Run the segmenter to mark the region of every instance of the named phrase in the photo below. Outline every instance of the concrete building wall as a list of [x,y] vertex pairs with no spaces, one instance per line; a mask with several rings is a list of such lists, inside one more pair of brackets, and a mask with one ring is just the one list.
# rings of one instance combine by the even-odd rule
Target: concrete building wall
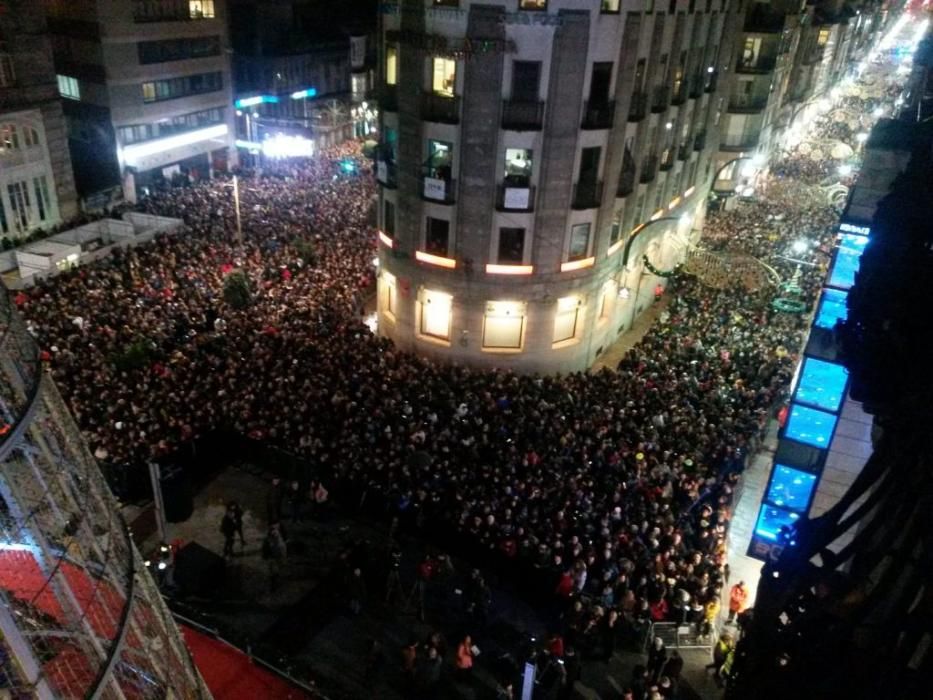
[[[600,0],[554,0],[543,13],[522,11],[517,0],[506,2],[462,2],[456,10],[408,4],[382,14],[378,83],[383,95],[383,136],[397,139],[381,158],[379,310],[381,331],[401,347],[444,359],[530,371],[571,371],[585,368],[632,323],[635,315],[653,301],[654,287],[665,280],[647,273],[642,256],[663,270],[682,259],[695,222],[700,223],[718,131],[716,101],[724,14],[720,3],[675,3],[672,15],[666,2],[647,13],[644,3],[622,0],[618,13],[602,13]],[[516,60],[540,62],[538,98],[544,105],[539,124],[518,126],[509,122]],[[456,59],[454,114],[440,119],[421,113],[422,99],[432,102],[432,60],[438,54]],[[506,149],[531,149],[531,207],[503,206]],[[447,200],[423,189],[431,139],[453,144]],[[502,270],[498,257],[500,228],[524,228],[523,259]],[[447,252],[438,259],[426,256],[428,218],[450,222]],[[589,107],[596,63],[612,63],[606,94],[612,114]],[[595,153],[599,149],[592,196],[581,196],[581,163]],[[434,317],[440,307],[447,316],[441,336],[425,332],[425,314]],[[507,328],[500,336],[519,339],[516,347],[490,347],[491,328]],[[397,84],[386,86],[386,59],[389,51],[397,52]],[[589,237],[581,251],[573,227],[589,225]],[[386,221],[387,203],[396,217]]]
[[[137,182],[160,176],[164,169],[197,159],[204,175],[216,164],[235,165],[232,83],[225,0],[213,0],[213,16],[194,17],[195,6],[175,5],[185,12],[177,16],[147,14],[146,9],[160,4],[129,2],[122,0],[83,0],[79,2],[46,0],[56,42],[56,64],[60,73],[75,74],[80,86],[80,105],[69,105],[69,118],[83,125],[73,131],[109,132],[113,137],[102,139],[96,147],[114,149],[126,198],[135,199]],[[220,51],[215,55],[142,63],[139,43],[191,39],[217,36]],[[144,98],[144,84],[215,73],[220,74],[219,89],[155,100]],[[158,124],[208,110],[222,110],[210,121],[168,131]],[[149,136],[130,137],[125,130],[128,126],[151,131]],[[196,139],[199,129],[208,126],[217,127],[208,138]],[[169,141],[165,138],[183,134],[191,136]]]
[[[0,51],[12,73],[0,87],[0,129],[4,129],[6,136],[0,138],[0,235],[17,237],[39,228],[48,229],[77,215],[77,199],[71,162],[67,148],[65,123],[58,94],[47,25],[41,5],[25,0],[8,0],[0,18]],[[10,186],[18,189],[27,186],[29,199],[10,191]]]

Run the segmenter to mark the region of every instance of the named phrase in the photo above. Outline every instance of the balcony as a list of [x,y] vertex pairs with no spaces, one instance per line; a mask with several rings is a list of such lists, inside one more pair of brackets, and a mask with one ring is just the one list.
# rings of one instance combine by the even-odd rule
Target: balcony
[[616,193],[617,197],[623,198],[629,195],[634,191],[636,172],[634,168],[630,167],[631,168],[626,168],[621,171]]
[[667,109],[670,101],[670,90],[668,86],[656,86],[652,91],[651,111],[654,113],[660,113]]
[[612,127],[615,109],[615,101],[587,101],[584,106],[584,112],[582,124],[582,128],[586,130],[607,129]]
[[719,144],[719,150],[725,152],[734,152],[739,153],[754,150],[758,145],[758,137],[757,135],[753,137],[746,137],[737,141],[725,141]]
[[603,185],[602,181],[580,181],[574,186],[572,209],[579,210],[597,208],[600,206],[602,197]]
[[450,96],[429,92],[422,93],[421,110],[421,118],[426,121],[449,124],[458,124],[460,119],[459,115],[460,109],[460,96]]
[[702,97],[704,89],[703,80],[701,74],[695,74],[690,80],[688,92],[689,99],[698,99]]
[[537,101],[503,100],[502,128],[515,131],[536,131],[542,129],[543,121],[544,101]]
[[658,168],[658,158],[655,156],[646,156],[643,160],[640,178],[640,183],[645,184],[654,180],[656,176]]
[[456,180],[450,179],[444,179],[427,176],[420,177],[420,189],[422,197],[425,201],[440,203],[447,205],[455,204]]
[[380,90],[378,96],[378,102],[382,111],[387,112],[397,112],[398,108],[397,85],[384,85]]
[[628,116],[628,122],[638,122],[645,118],[647,111],[647,95],[643,93],[633,93],[632,96]]
[[745,62],[740,59],[736,65],[736,72],[742,74],[753,74],[764,75],[770,73],[775,69],[777,60],[776,56],[770,57],[759,57],[757,61],[751,61]]
[[766,108],[768,100],[767,96],[734,95],[730,97],[728,105],[728,112],[738,114],[752,114],[760,112]]
[[382,159],[377,159],[376,168],[377,181],[386,188],[393,189],[397,189],[397,164],[393,162]]
[[504,212],[530,212],[534,210],[535,194],[535,187],[528,185],[519,186],[502,183],[497,188],[496,210]]

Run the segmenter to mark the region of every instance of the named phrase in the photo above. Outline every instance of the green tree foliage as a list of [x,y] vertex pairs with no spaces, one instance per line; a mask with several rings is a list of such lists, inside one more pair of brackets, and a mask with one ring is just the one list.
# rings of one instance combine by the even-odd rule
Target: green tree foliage
[[243,309],[249,306],[252,300],[252,291],[250,281],[246,273],[238,269],[232,271],[225,276],[223,287],[223,297],[225,302],[234,309]]

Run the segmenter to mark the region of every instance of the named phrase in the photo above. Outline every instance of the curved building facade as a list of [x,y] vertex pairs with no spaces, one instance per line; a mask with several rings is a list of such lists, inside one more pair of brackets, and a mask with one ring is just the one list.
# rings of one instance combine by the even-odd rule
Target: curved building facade
[[662,273],[679,263],[702,224],[722,104],[717,88],[731,50],[722,40],[732,14],[723,0],[634,1],[630,0],[423,0],[382,6],[379,76],[382,134],[376,169],[379,182],[379,331],[403,348],[448,361],[547,372],[584,370],[625,331],[652,301]]
[[52,380],[44,374],[39,351],[4,292],[0,301],[0,686],[16,697],[57,698],[210,698],[173,621],[130,538],[116,504]]

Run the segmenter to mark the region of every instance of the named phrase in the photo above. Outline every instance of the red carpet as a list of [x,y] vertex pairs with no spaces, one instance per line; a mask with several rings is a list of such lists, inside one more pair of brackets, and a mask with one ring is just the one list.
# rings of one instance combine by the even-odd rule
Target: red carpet
[[228,645],[181,624],[181,629],[188,647],[192,653],[196,664],[215,700],[249,700],[302,699],[311,697],[308,693],[292,685],[258,665],[251,663],[247,655]]

